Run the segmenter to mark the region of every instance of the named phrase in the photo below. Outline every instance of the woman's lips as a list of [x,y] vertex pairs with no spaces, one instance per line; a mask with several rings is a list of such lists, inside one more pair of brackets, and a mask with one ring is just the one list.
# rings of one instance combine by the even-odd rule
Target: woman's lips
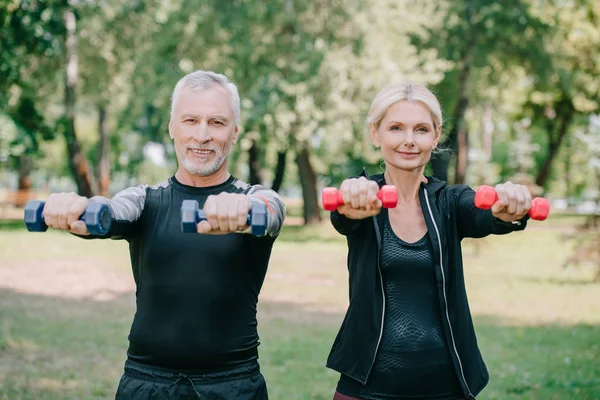
[[405,152],[396,152],[399,154],[403,157],[408,158],[415,158],[418,154],[419,153]]

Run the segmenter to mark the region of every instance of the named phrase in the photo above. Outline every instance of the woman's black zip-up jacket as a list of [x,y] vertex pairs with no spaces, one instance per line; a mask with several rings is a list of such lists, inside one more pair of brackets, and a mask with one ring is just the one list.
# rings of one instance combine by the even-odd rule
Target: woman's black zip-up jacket
[[[461,240],[466,237],[479,238],[492,234],[503,234],[525,229],[528,216],[515,223],[507,223],[495,218],[490,211],[476,208],[474,204],[474,191],[466,185],[449,185],[434,178],[427,177],[429,183],[420,183],[419,198],[434,251],[433,257],[444,333],[456,374],[466,397],[472,399],[485,387],[489,379],[488,371],[479,351],[466,293],[461,250]],[[349,294],[350,301],[348,309],[327,361],[327,367],[337,371],[366,384],[373,366],[383,331],[383,324],[386,307],[379,261],[381,246],[380,216],[358,220],[349,219],[334,211],[331,215],[331,222],[337,231],[346,236],[348,244]],[[385,183],[383,173],[369,177],[364,169],[361,175],[377,182],[381,188]]]

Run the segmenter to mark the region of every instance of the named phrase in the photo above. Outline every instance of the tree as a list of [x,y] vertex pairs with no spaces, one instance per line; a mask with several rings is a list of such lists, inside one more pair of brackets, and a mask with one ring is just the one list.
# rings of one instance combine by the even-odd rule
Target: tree
[[546,46],[552,62],[542,67],[548,71],[548,80],[534,79],[529,98],[524,107],[524,114],[532,118],[534,124],[546,132],[545,154],[536,176],[536,182],[539,186],[546,187],[551,175],[553,163],[566,138],[576,125],[587,122],[586,116],[598,110],[600,102],[600,89],[597,84],[597,78],[600,74],[600,60],[596,57],[600,52],[600,42],[596,39],[600,33],[600,4],[591,0],[582,0],[570,2],[553,1],[549,0],[541,4],[537,11],[542,19],[555,27]]
[[90,159],[94,161],[98,194],[107,198],[110,194],[110,162],[109,158],[111,147],[110,133],[111,111],[118,108],[129,89],[125,83],[129,78],[128,66],[136,48],[131,44],[134,28],[131,24],[131,14],[144,12],[139,4],[121,0],[93,1],[79,11],[81,21],[80,28],[77,32],[77,40],[86,44],[79,47],[79,69],[81,81],[80,101],[85,104],[90,104],[97,114],[98,145],[95,152],[89,154]]
[[65,112],[63,120],[64,126],[64,134],[66,141],[69,158],[69,163],[79,194],[85,197],[92,197],[94,193],[92,186],[92,178],[87,158],[81,148],[77,135],[75,121],[76,114],[75,110],[77,98],[77,88],[79,76],[78,54],[76,30],[77,24],[74,7],[69,6],[63,11],[63,15],[66,31],[64,46],[65,56],[65,101],[64,99]]
[[61,19],[62,1],[50,1],[43,5],[36,2],[26,2],[16,1],[0,5],[0,71],[2,78],[0,82],[0,108],[16,127],[18,134],[8,142],[7,161],[19,171],[19,190],[29,191],[31,185],[30,174],[35,159],[40,156],[40,142],[52,139],[54,135],[54,120],[46,116],[45,109],[52,101],[52,97],[56,91],[56,85],[52,82],[60,68],[60,45],[64,36],[64,26]]
[[[325,101],[321,108],[324,119],[318,137],[321,142],[318,155],[325,166],[329,184],[338,185],[344,178],[358,174],[363,166],[380,171],[381,160],[378,152],[374,150],[368,137],[368,130],[365,120],[372,101],[378,91],[389,84],[409,81],[431,86],[440,82],[451,64],[440,58],[436,49],[421,49],[411,43],[411,36],[431,26],[438,26],[441,22],[442,13],[436,10],[435,2],[421,2],[377,0],[364,7],[358,6],[349,12],[352,18],[346,30],[353,33],[355,40],[332,43],[320,72]],[[399,24],[399,20],[410,20],[411,24]]]
[[[594,263],[596,270],[594,280],[600,283],[600,214],[596,212],[589,215],[584,224],[579,229],[575,238],[577,242],[572,254],[565,263],[565,266],[577,265],[583,263]],[[600,116],[596,115],[592,115],[588,120],[586,128],[578,133],[577,140],[582,142],[587,148],[590,154],[589,162],[590,180],[589,190],[590,194],[589,199],[594,201],[596,207],[600,207]]]
[[[452,62],[454,67],[445,74],[444,79],[437,88],[444,109],[449,111],[448,124],[447,148],[456,154],[455,183],[463,183],[466,178],[469,137],[465,115],[481,87],[475,79],[479,70],[499,65],[494,61],[499,60],[502,69],[515,65],[524,66],[531,69],[544,63],[545,55],[538,46],[547,33],[547,26],[532,14],[528,2],[524,0],[513,0],[502,3],[491,3],[487,1],[472,0],[464,1],[441,2],[439,7],[445,16],[441,29],[436,26],[431,26],[425,35],[413,35],[413,43],[420,48],[435,48],[443,58]],[[433,175],[447,182],[451,154],[447,153],[432,160]],[[495,69],[494,73],[501,72]]]

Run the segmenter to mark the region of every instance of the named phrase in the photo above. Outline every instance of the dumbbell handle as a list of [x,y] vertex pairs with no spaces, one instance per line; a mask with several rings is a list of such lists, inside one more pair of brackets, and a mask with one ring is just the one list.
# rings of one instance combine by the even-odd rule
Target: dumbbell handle
[[[342,193],[337,188],[331,187],[327,187],[323,189],[322,196],[322,202],[324,210],[333,211],[345,204]],[[398,200],[397,189],[394,185],[384,185],[378,192],[377,196],[382,202],[383,208],[395,208]]]
[[[181,211],[182,225],[181,223],[182,231],[188,233],[197,232],[197,224],[202,221],[207,220],[205,212],[198,207],[198,202],[194,200],[183,200]],[[256,236],[263,236],[266,234],[267,226],[267,208],[265,204],[253,204],[251,209],[248,212],[247,223],[251,228],[252,234]]]
[[[489,186],[483,185],[477,189],[475,196],[475,204],[478,208],[487,210],[492,208],[492,207],[499,199],[495,189]],[[542,221],[548,217],[550,209],[549,200],[539,197],[532,199],[531,207],[528,213],[532,219]]]
[[[199,210],[196,210],[196,224],[202,221],[206,221],[207,219],[205,212],[201,209],[197,209]],[[251,209],[248,213],[247,220],[247,225],[251,225],[252,221],[252,211]]]
[[[112,223],[112,214],[110,208],[105,204],[89,201],[88,206],[78,219],[85,223],[89,233],[93,235],[105,235],[108,231]],[[45,232],[48,228],[44,220],[43,212],[45,205],[45,201],[35,200],[31,200],[26,205],[24,212],[24,222],[29,232]]]

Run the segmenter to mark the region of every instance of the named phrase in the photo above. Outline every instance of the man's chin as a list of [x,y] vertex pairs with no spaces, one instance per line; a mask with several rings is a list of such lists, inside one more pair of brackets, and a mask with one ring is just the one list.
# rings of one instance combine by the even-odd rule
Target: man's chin
[[203,165],[202,166],[198,165],[188,165],[184,162],[184,166],[187,171],[192,175],[202,177],[206,177],[212,175],[218,171],[219,170],[219,166],[213,165],[209,166]]

